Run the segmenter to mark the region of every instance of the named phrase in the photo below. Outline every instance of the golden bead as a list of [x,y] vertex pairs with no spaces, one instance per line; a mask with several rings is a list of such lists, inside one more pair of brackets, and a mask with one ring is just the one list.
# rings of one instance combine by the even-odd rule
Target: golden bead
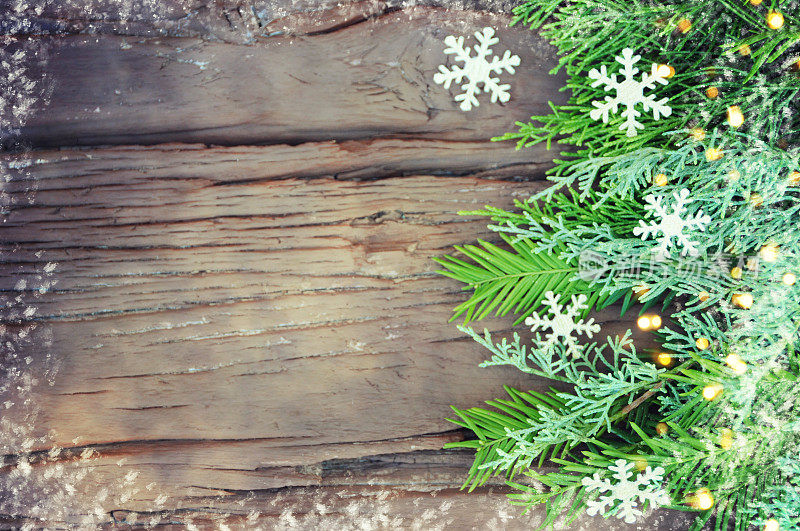
[[759,207],[763,205],[763,197],[758,193],[755,192],[750,195],[749,201],[753,207]]
[[728,174],[728,178],[731,182],[733,181],[737,181],[740,177],[741,179],[741,173],[736,169],[732,169]]
[[690,30],[692,26],[691,21],[685,18],[683,18],[678,22],[677,27],[680,32],[684,34],[685,34]]
[[760,258],[766,262],[772,263],[776,261],[778,257],[779,249],[777,245],[773,244],[766,244],[759,250],[759,254]]
[[776,11],[772,11],[767,14],[766,19],[767,24],[770,29],[777,30],[783,27],[784,23],[784,17],[781,12]]
[[779,522],[775,519],[771,518],[766,521],[764,526],[763,531],[778,531],[780,530],[780,526]]
[[718,148],[708,148],[705,154],[706,158],[709,162],[718,160],[722,158],[724,154],[723,150]]
[[719,94],[719,90],[715,86],[711,86],[706,89],[706,94],[708,98],[713,99],[717,98]]
[[637,325],[640,329],[645,330],[649,330],[656,329],[660,328],[662,324],[662,318],[658,315],[642,315],[637,320]]
[[734,294],[732,298],[733,304],[743,309],[749,309],[755,301],[750,293],[741,293],[739,294]]
[[725,361],[726,363],[735,373],[740,375],[745,373],[747,369],[746,363],[735,353],[731,353],[726,356]]
[[747,56],[751,54],[751,50],[750,46],[746,44],[742,44],[738,49],[739,53],[743,56]]
[[788,180],[789,184],[795,186],[800,185],[800,171],[792,171],[789,175]]
[[656,175],[655,174],[653,181],[655,186],[664,186],[668,183],[668,179],[665,173],[660,173]]
[[704,302],[710,298],[710,294],[706,291],[702,291],[698,293],[698,297],[700,301]]
[[669,429],[668,425],[664,422],[658,422],[656,426],[656,430],[657,434],[662,436],[668,433]]
[[795,284],[797,279],[796,275],[793,273],[789,272],[789,273],[784,274],[782,278],[782,282],[786,285],[790,286]]
[[691,505],[696,508],[702,510],[708,510],[712,508],[714,504],[714,498],[710,491],[706,488],[702,488],[696,492],[691,501]]
[[754,6],[757,6],[761,4],[762,2],[762,0],[749,0],[749,3]]
[[718,384],[709,384],[703,388],[702,392],[704,399],[710,401],[715,399],[722,391],[722,386]]
[[728,108],[727,114],[727,118],[728,122],[731,127],[736,128],[740,127],[744,122],[744,117],[741,110],[738,106],[732,106]]
[[660,64],[657,68],[656,72],[660,77],[669,79],[674,76],[676,72],[674,68],[670,65],[666,64]]
[[735,266],[730,271],[730,276],[735,279],[737,279],[737,280],[742,278],[742,274],[743,272],[741,267]]
[[696,346],[699,350],[703,350],[707,349],[710,345],[710,341],[707,338],[701,337],[696,340]]
[[701,128],[697,127],[699,128],[694,128],[690,130],[690,135],[693,139],[697,141],[701,141],[705,139],[706,135],[705,131]]
[[732,430],[728,428],[724,428],[721,430],[720,445],[724,450],[728,450],[732,447],[733,443],[733,435],[734,435]]
[[672,358],[670,354],[663,352],[662,352],[657,355],[656,360],[659,364],[666,367],[670,365],[672,361]]

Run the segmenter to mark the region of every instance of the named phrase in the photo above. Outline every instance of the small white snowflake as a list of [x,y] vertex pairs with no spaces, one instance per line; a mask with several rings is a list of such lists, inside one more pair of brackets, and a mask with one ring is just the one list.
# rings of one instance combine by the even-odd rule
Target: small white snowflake
[[615,502],[619,500],[617,518],[623,518],[626,523],[635,523],[637,518],[642,515],[642,511],[638,509],[638,505],[647,501],[652,505],[665,505],[670,503],[669,497],[664,489],[659,486],[663,479],[664,470],[661,466],[653,469],[648,465],[644,471],[639,473],[634,481],[629,480],[633,475],[632,470],[634,463],[619,458],[614,464],[609,466],[609,471],[614,472],[612,477],[618,481],[613,484],[609,478],[601,478],[600,473],[596,471],[592,477],[583,477],[582,482],[587,491],[599,491],[600,495],[597,499],[587,501],[587,514],[593,516],[599,513],[606,517],[608,511]]
[[651,73],[642,73],[642,81],[636,81],[634,76],[640,71],[634,65],[641,59],[641,55],[633,55],[633,50],[629,48],[624,48],[621,56],[617,56],[616,60],[624,67],[621,72],[625,77],[624,81],[618,83],[616,73],[609,77],[606,66],[602,65],[600,70],[593,68],[589,73],[589,77],[595,80],[591,86],[596,87],[603,84],[606,91],[613,89],[617,92],[615,97],[605,96],[605,102],[593,101],[595,108],[590,113],[591,118],[596,119],[601,118],[605,124],[609,121],[609,112],[616,113],[620,104],[625,106],[621,114],[627,120],[618,128],[627,130],[627,137],[637,136],[637,129],[644,129],[643,125],[635,119],[642,114],[634,108],[640,102],[645,112],[652,109],[654,120],[671,115],[672,110],[667,104],[668,98],[655,101],[655,95],[644,96],[645,89],[654,89],[657,82],[665,86],[668,82],[658,65],[652,64]]
[[564,306],[559,303],[559,297],[555,295],[553,291],[547,291],[544,297],[543,304],[549,307],[549,312],[553,317],[544,318],[535,313],[525,320],[525,324],[532,327],[531,331],[535,331],[550,328],[551,332],[546,335],[546,340],[540,344],[541,348],[550,348],[560,340],[569,354],[577,358],[580,354],[577,338],[572,335],[574,331],[577,335],[584,334],[590,339],[601,327],[594,323],[593,317],[584,323],[583,319],[575,321],[581,310],[587,309],[587,297],[582,294],[577,296],[573,295],[571,299],[571,305],[562,313]]
[[[642,220],[639,221],[640,226],[633,229],[633,234],[644,240],[651,236],[662,234],[658,239],[659,245],[656,250],[659,258],[665,258],[674,245],[682,247],[681,255],[697,256],[699,253],[696,247],[696,242],[689,239],[683,229],[704,231],[711,219],[700,210],[693,216],[688,216],[685,220],[682,216],[686,213],[686,205],[692,201],[689,197],[690,191],[685,188],[673,194],[675,200],[671,214],[662,203],[663,198],[650,194],[645,197],[646,204],[645,209],[661,219],[657,222],[652,219],[649,225]],[[675,237],[675,244],[672,243]]]
[[492,73],[500,74],[505,70],[512,75],[515,71],[515,67],[520,64],[520,58],[506,49],[502,58],[494,56],[490,63],[486,57],[492,53],[491,46],[499,42],[498,38],[494,37],[495,30],[490,27],[486,27],[481,31],[473,33],[480,44],[474,47],[474,56],[470,56],[470,47],[464,47],[464,37],[447,36],[443,42],[448,46],[444,51],[445,54],[454,54],[456,60],[464,63],[463,67],[454,65],[451,70],[440,64],[439,71],[433,77],[435,83],[441,84],[448,90],[453,81],[460,83],[465,76],[469,81],[461,86],[464,92],[455,96],[455,101],[461,101],[460,110],[469,111],[474,106],[480,106],[476,96],[482,91],[477,85],[483,83],[483,92],[491,92],[491,102],[506,102],[510,99],[509,84],[498,85],[499,78],[490,76]]

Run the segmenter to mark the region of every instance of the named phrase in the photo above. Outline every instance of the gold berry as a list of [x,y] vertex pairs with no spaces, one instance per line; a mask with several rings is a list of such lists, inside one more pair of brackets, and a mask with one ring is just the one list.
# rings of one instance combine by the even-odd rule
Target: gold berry
[[781,12],[776,11],[772,11],[767,14],[766,18],[767,24],[770,29],[777,30],[781,28],[784,24],[784,17]]
[[727,115],[727,119],[731,127],[736,128],[740,127],[744,122],[744,118],[743,114],[738,106],[732,106],[728,108]]
[[731,448],[733,444],[733,435],[734,435],[732,430],[728,428],[724,428],[721,430],[720,445],[723,449],[727,450]]
[[709,148],[706,152],[706,159],[709,161],[714,161],[718,160],[722,158],[724,154],[723,150],[718,148]]
[[734,294],[732,297],[732,302],[737,306],[744,309],[749,309],[752,305],[754,301],[753,296],[749,293],[741,293],[739,294]]

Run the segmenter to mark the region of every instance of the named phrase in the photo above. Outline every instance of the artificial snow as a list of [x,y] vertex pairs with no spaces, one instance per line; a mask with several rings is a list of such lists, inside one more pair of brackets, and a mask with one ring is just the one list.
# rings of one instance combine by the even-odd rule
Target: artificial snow
[[491,77],[491,73],[500,74],[505,70],[512,75],[515,71],[515,67],[520,64],[520,58],[506,50],[501,58],[494,56],[490,63],[486,58],[492,53],[491,46],[499,42],[498,38],[494,37],[495,31],[492,27],[486,27],[481,31],[473,33],[480,44],[474,47],[475,56],[470,56],[470,47],[464,47],[464,37],[447,36],[443,42],[448,46],[444,51],[445,54],[454,54],[455,61],[464,62],[464,67],[455,65],[450,70],[443,65],[439,65],[439,71],[433,77],[435,83],[442,84],[444,88],[448,89],[453,81],[460,83],[465,76],[469,81],[461,86],[463,92],[455,96],[455,101],[461,101],[460,107],[463,112],[479,106],[477,96],[481,91],[478,85],[483,84],[482,91],[491,93],[491,103],[499,101],[505,103],[510,99],[509,84],[499,85],[499,77]]
[[700,210],[693,216],[682,217],[686,212],[686,205],[694,200],[689,198],[690,192],[687,188],[673,193],[674,201],[671,213],[662,202],[663,198],[650,194],[644,198],[646,202],[645,209],[659,218],[658,222],[652,219],[648,225],[643,220],[639,221],[640,226],[633,229],[633,234],[645,240],[651,236],[662,235],[657,238],[659,243],[656,249],[657,257],[665,258],[674,247],[681,246],[681,256],[689,255],[693,257],[699,254],[695,241],[689,239],[684,230],[695,230],[704,231],[711,219]]
[[638,134],[637,129],[643,129],[644,125],[636,120],[642,114],[635,108],[637,104],[641,104],[645,112],[652,110],[655,120],[671,115],[671,107],[667,106],[668,98],[655,101],[655,95],[644,96],[645,89],[654,89],[657,83],[664,85],[668,83],[667,78],[663,75],[657,64],[652,64],[650,74],[643,73],[641,81],[635,81],[635,75],[640,71],[634,66],[641,59],[641,55],[635,55],[632,49],[626,48],[622,50],[622,55],[615,58],[624,68],[620,71],[625,77],[624,81],[618,82],[616,73],[609,77],[605,64],[601,66],[600,70],[593,68],[589,73],[589,77],[595,80],[591,86],[596,87],[604,84],[606,92],[612,89],[616,91],[615,97],[605,96],[605,102],[594,101],[592,103],[596,108],[590,112],[590,117],[595,120],[601,118],[604,123],[608,122],[610,113],[617,113],[620,105],[625,107],[620,115],[627,119],[618,129],[625,129],[628,137],[633,137]]
[[557,344],[563,345],[566,349],[566,353],[576,357],[580,356],[580,350],[577,340],[573,333],[577,335],[584,334],[589,338],[601,330],[592,317],[584,323],[583,319],[575,321],[581,310],[588,309],[586,296],[582,294],[572,296],[570,305],[565,308],[559,301],[559,297],[552,291],[547,291],[541,304],[549,307],[550,317],[544,318],[535,313],[525,319],[525,324],[532,327],[531,331],[535,332],[548,328],[552,331],[546,335],[546,341],[540,341],[541,348],[549,348]]
[[619,501],[617,517],[630,524],[635,523],[638,517],[642,515],[642,511],[637,506],[646,501],[654,505],[665,505],[670,502],[666,492],[659,486],[663,479],[664,470],[661,466],[653,469],[649,466],[631,482],[633,463],[622,459],[617,459],[614,464],[607,469],[613,473],[611,477],[618,480],[615,484],[607,477],[601,478],[600,473],[596,472],[590,477],[583,477],[582,482],[587,491],[599,491],[600,495],[597,499],[587,501],[587,514],[593,516],[599,513],[607,517],[608,511],[614,503]]

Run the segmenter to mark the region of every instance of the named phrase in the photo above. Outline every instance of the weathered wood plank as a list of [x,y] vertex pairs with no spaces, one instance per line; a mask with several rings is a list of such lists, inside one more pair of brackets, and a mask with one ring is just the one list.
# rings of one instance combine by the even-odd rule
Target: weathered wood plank
[[[53,338],[52,355],[63,361],[55,385],[44,390],[41,428],[56,430],[55,444],[68,445],[78,436],[82,444],[132,440],[270,438],[332,442],[387,439],[450,429],[443,419],[450,404],[467,405],[497,393],[502,382],[528,385],[513,371],[481,371],[475,366],[483,354],[446,322],[451,308],[462,298],[455,283],[435,275],[431,257],[485,233],[484,220],[460,218],[454,212],[488,203],[506,205],[542,184],[461,177],[410,176],[364,182],[286,177],[280,169],[306,157],[309,174],[331,165],[347,170],[392,159],[391,140],[370,147],[344,164],[339,153],[357,151],[353,145],[284,146],[241,149],[119,148],[37,153],[38,164],[26,168],[20,187],[38,187],[33,205],[14,209],[0,231],[0,239],[16,248],[9,260],[18,264],[3,274],[2,286],[13,291],[24,278],[24,292],[38,292],[37,275],[43,265],[55,261],[57,285],[37,299],[35,319],[46,324]],[[430,163],[414,162],[434,155],[425,142],[406,150],[404,165],[412,170]],[[248,172],[262,156],[264,169]]]
[[[1,527],[71,525],[112,528],[137,523],[169,528],[375,528],[529,528],[543,518],[539,509],[524,517],[507,504],[498,480],[470,495],[456,491],[471,460],[468,452],[440,451],[442,444],[465,436],[444,420],[451,404],[466,408],[502,393],[502,383],[541,390],[548,385],[511,370],[477,368],[485,353],[446,323],[451,308],[465,297],[456,284],[435,274],[431,258],[488,234],[481,219],[458,218],[454,212],[490,203],[503,207],[537,189],[551,155],[540,148],[516,152],[511,144],[491,144],[486,138],[513,129],[513,122],[544,111],[563,81],[544,74],[554,63],[551,50],[525,28],[506,29],[507,15],[424,8],[397,10],[397,2],[174,0],[138,3],[53,2],[27,25],[10,29],[21,38],[40,39],[37,33],[96,33],[116,36],[41,39],[50,61],[43,72],[55,87],[50,106],[24,129],[22,140],[40,146],[178,142],[182,144],[34,151],[32,166],[13,156],[3,159],[15,178],[3,187],[12,212],[0,227],[0,251],[6,251],[0,286],[8,307],[0,310],[0,334],[25,331],[16,359],[40,380],[33,397],[3,410],[5,457],[0,470]],[[447,33],[469,34],[485,25],[498,27],[502,45],[523,57],[508,107],[486,105],[462,114],[448,93],[431,82]],[[598,316],[609,334],[627,326],[610,310]],[[643,523],[651,529],[675,528],[662,512]],[[587,517],[576,525],[594,529],[622,527]],[[479,324],[506,331],[511,318]],[[46,264],[56,264],[50,276],[41,274]]]
[[[454,212],[490,203],[503,206],[540,188],[544,183],[490,179],[489,175],[539,170],[539,162],[517,158],[514,166],[493,169],[501,158],[521,156],[505,146],[434,141],[377,141],[229,148],[178,145],[37,151],[30,166],[7,156],[6,167],[17,174],[7,189],[13,197],[37,189],[32,205],[17,204],[0,230],[0,241],[14,252],[0,275],[0,286],[10,294],[36,294],[50,279],[40,275],[43,265],[56,262],[55,283],[36,298],[36,313],[19,318],[38,325],[29,351],[33,373],[42,373],[51,359],[61,360],[53,385],[37,387],[38,417],[28,433],[33,470],[24,480],[19,515],[32,507],[51,507],[51,520],[105,522],[131,519],[185,522],[188,515],[202,524],[281,526],[291,513],[299,522],[335,525],[342,517],[372,521],[392,513],[399,525],[489,521],[505,513],[509,525],[528,525],[542,514],[519,519],[499,492],[485,490],[489,510],[468,515],[446,509],[473,505],[477,498],[455,493],[470,460],[466,453],[432,453],[444,443],[464,436],[445,421],[451,404],[466,408],[500,394],[502,383],[543,390],[547,385],[512,370],[477,368],[485,353],[446,322],[451,308],[464,298],[453,281],[435,275],[431,257],[487,234],[483,219],[459,218]],[[366,504],[341,513],[365,486],[364,501],[382,496],[403,501],[380,510]],[[0,478],[10,492],[19,482],[17,456],[9,456]],[[379,175],[412,174],[358,182],[330,176],[363,176],[370,167]],[[3,412],[6,422],[23,424],[30,411],[15,407]],[[598,316],[611,334],[622,325],[611,311]],[[79,493],[67,507],[54,508],[67,486]],[[448,176],[412,175],[435,165]],[[509,318],[484,323],[495,330],[509,327]],[[297,506],[303,496],[319,500],[313,507]],[[68,448],[54,457],[49,454],[53,445]]]
[[[159,525],[159,529],[178,529],[190,524],[202,529],[221,528],[220,523],[234,529],[468,529],[475,528],[532,529],[540,524],[544,516],[541,505],[524,515],[520,509],[509,505],[505,495],[513,491],[494,479],[472,493],[457,490],[471,458],[468,452],[435,450],[446,437],[418,437],[413,439],[377,442],[367,447],[372,453],[363,456],[357,445],[293,447],[270,447],[265,454],[256,441],[228,442],[216,449],[212,443],[157,444],[137,449],[137,444],[100,448],[90,457],[66,463],[57,478],[63,483],[47,492],[50,496],[63,494],[65,484],[77,487],[81,501],[62,508],[44,500],[52,510],[50,523],[92,522],[93,527],[111,528],[115,525]],[[692,515],[663,511],[652,512],[636,525],[582,515],[568,529],[611,529],[619,531],[638,529],[686,529]],[[98,511],[89,518],[75,510],[76,506]],[[325,454],[339,457],[314,461]],[[251,458],[253,451],[261,460]]]
[[[69,2],[47,2],[43,4],[25,4],[11,17],[3,21],[5,33],[19,35],[109,34],[144,37],[190,37],[243,44],[277,35],[304,35],[330,31],[409,6],[403,0],[368,0],[354,1],[320,0],[162,0],[156,2],[120,2],[116,0],[73,0]],[[420,6],[434,6],[463,11],[489,11],[499,13],[510,13],[515,3],[508,0],[461,0],[457,2],[438,0],[419,0],[413,4]]]
[[[515,128],[513,123],[547,111],[547,99],[561,100],[557,92],[564,79],[545,74],[554,63],[551,48],[532,32],[522,27],[507,28],[509,17],[484,13],[468,13],[423,7],[387,13],[374,19],[309,36],[275,37],[249,47],[184,38],[151,39],[108,36],[93,37],[73,36],[47,41],[50,59],[46,74],[55,87],[45,112],[35,115],[23,129],[22,138],[38,146],[152,143],[177,141],[222,144],[296,143],[381,136],[480,141]],[[523,66],[513,77],[512,102],[505,106],[485,104],[468,113],[461,112],[451,98],[457,87],[446,91],[431,81],[438,65],[446,62],[441,40],[449,33],[468,34],[487,24],[497,28],[502,46],[520,55]]]

